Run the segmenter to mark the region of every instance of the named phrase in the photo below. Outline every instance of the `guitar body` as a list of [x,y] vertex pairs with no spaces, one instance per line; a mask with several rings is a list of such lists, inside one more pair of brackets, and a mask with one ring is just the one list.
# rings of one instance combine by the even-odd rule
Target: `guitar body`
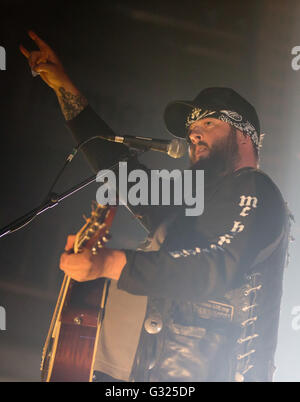
[[[42,381],[51,382],[87,382],[92,381],[94,360],[99,337],[109,283],[108,279],[102,278],[85,282],[78,282],[65,275],[57,302],[44,348],[41,367],[41,373]],[[78,232],[74,247],[74,252],[80,252],[83,246],[96,251],[95,243],[99,249],[103,246],[102,241],[107,241],[108,229],[111,225],[116,211],[115,207],[109,208],[98,205],[83,228]]]

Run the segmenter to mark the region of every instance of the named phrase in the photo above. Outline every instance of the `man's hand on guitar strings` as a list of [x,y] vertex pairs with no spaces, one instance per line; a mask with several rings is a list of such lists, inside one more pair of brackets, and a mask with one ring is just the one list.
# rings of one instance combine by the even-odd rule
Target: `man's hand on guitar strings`
[[85,248],[81,252],[76,254],[72,253],[70,255],[70,250],[72,250],[74,244],[75,236],[68,236],[67,243],[65,247],[65,252],[61,255],[60,262],[60,269],[64,271],[66,275],[79,282],[83,282],[96,279],[103,277],[118,280],[124,267],[126,264],[126,256],[123,251],[106,248],[99,249],[98,254],[94,256],[89,249]]

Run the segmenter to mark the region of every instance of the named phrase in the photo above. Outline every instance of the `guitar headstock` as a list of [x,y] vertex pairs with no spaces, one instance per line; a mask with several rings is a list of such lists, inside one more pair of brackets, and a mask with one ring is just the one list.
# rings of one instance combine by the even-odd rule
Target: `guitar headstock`
[[91,250],[93,254],[97,254],[97,249],[103,247],[107,243],[110,238],[109,230],[113,221],[116,210],[116,207],[106,206],[93,202],[91,214],[89,218],[84,217],[86,221],[84,225],[79,231],[76,236],[74,244],[74,253],[79,253],[83,247],[87,248]]

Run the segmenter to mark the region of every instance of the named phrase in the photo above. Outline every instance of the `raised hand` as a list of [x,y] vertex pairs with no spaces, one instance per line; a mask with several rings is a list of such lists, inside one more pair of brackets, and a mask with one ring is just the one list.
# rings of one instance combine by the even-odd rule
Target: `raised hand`
[[51,47],[34,32],[30,30],[28,33],[31,39],[35,42],[39,49],[36,51],[29,51],[22,45],[20,45],[20,50],[27,59],[30,67],[32,71],[40,75],[46,84],[54,90],[58,98],[61,108],[66,120],[71,120],[85,108],[88,103],[86,99],[74,85],[68,75],[67,75],[61,62]]
[[69,85],[71,81],[65,72],[63,66],[61,62],[55,53],[48,44],[44,41],[33,31],[29,31],[28,33],[31,39],[35,42],[39,49],[38,51],[29,51],[22,45],[20,45],[20,50],[27,59],[30,67],[36,73],[40,74],[41,78],[46,82],[48,86],[56,90],[68,83]]

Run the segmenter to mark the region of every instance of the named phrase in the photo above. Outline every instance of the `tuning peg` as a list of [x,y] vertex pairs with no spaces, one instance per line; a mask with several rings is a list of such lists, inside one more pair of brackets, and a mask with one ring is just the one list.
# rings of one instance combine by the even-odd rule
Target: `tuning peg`
[[102,237],[102,239],[105,243],[109,241],[111,237],[112,236],[108,233]]

